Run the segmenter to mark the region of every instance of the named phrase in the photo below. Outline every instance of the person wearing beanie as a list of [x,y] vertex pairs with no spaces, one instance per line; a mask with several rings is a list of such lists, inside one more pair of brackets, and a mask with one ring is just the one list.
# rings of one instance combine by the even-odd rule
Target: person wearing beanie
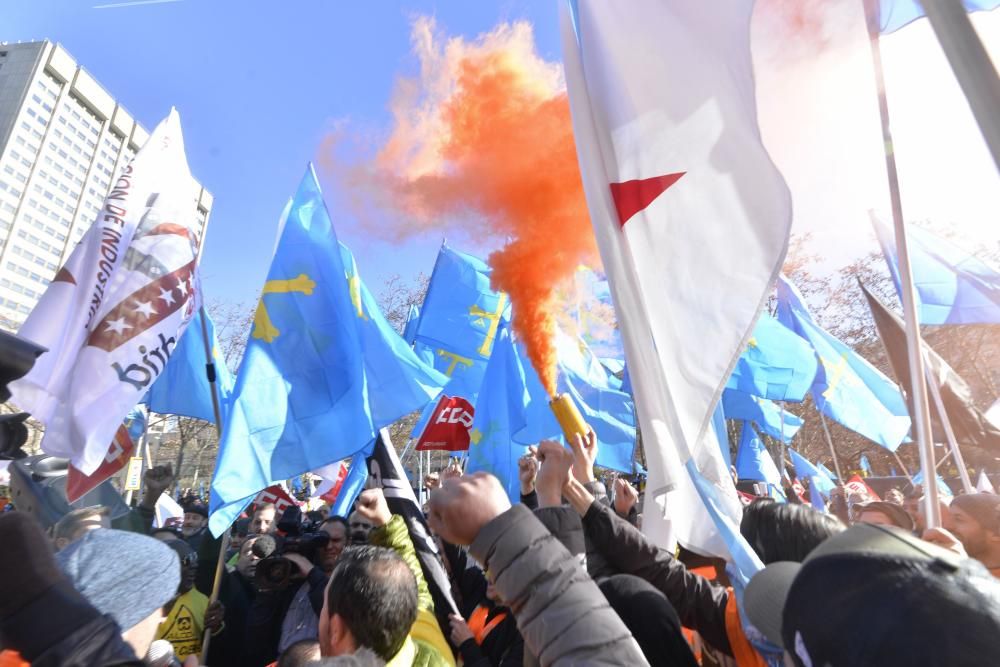
[[[6,659],[16,659],[12,654],[16,651],[22,660],[36,666],[87,667],[144,665],[136,656],[135,647],[144,655],[152,637],[144,644],[127,644],[116,618],[89,599],[86,592],[74,588],[75,582],[60,569],[48,540],[40,527],[31,516],[20,512],[13,512],[0,517],[0,544],[6,545],[0,552],[0,568],[5,574],[0,580],[0,642]],[[134,574],[119,567],[118,574],[123,577]],[[138,562],[126,556],[133,569],[138,569]],[[78,542],[65,550],[71,551],[80,547]],[[157,609],[149,611],[150,615],[161,612]]]
[[207,532],[208,518],[208,510],[206,506],[197,502],[184,506],[184,517],[182,527],[182,532],[183,538],[190,546],[196,550],[198,549]]
[[164,616],[164,607],[175,597],[180,580],[180,564],[177,555],[160,541],[135,533],[110,529],[97,529],[88,532],[81,538],[58,553],[56,559],[77,590],[99,611],[112,617],[121,629],[123,637],[140,657],[145,655]]
[[950,520],[946,526],[961,541],[969,556],[981,562],[996,577],[1000,578],[1000,496],[987,493],[977,493],[955,497],[950,506]]

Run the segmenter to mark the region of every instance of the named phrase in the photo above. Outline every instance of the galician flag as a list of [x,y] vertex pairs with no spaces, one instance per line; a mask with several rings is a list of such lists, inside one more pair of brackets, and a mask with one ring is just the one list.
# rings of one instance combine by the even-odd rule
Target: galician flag
[[711,506],[716,520],[738,525],[742,509],[712,427],[712,414],[785,256],[791,220],[790,192],[760,141],[750,49],[751,0],[633,0],[629,2],[568,2],[562,5],[563,54],[576,144],[589,209],[620,325],[648,463],[648,481],[644,512],[644,532],[663,547],[676,540],[699,552],[727,556],[742,548],[738,534],[711,520],[705,506]]
[[26,377],[12,385],[13,402],[47,425],[41,448],[49,454],[66,458],[86,476],[99,468],[124,417],[140,400],[165,367],[181,335],[200,303],[196,265],[198,224],[193,203],[195,186],[187,164],[178,113],[172,109],[129,165],[120,173],[92,226],[60,270],[18,334],[49,349]]

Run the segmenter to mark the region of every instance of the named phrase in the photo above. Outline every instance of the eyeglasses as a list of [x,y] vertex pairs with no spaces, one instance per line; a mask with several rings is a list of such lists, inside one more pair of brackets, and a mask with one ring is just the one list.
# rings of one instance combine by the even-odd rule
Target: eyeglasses
[[180,559],[182,566],[187,567],[192,567],[197,566],[198,562],[198,554],[195,552],[193,552],[188,554]]

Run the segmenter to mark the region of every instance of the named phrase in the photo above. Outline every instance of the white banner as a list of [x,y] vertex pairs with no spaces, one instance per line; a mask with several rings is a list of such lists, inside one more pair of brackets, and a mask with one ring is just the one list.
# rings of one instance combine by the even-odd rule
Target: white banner
[[137,155],[116,180],[95,221],[19,331],[20,335],[47,348],[29,374],[11,385],[13,402],[47,425],[42,447],[47,453],[67,458],[85,475],[99,467],[121,422],[164,368],[179,337],[200,303],[196,264],[197,256],[195,186],[186,161],[178,113],[172,109]]

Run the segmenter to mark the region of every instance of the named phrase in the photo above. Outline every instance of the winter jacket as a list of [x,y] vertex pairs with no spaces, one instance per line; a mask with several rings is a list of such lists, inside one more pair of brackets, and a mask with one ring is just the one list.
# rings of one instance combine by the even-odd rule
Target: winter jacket
[[418,593],[418,615],[402,648],[387,664],[391,667],[414,665],[420,667],[455,666],[455,661],[450,646],[442,633],[434,613],[434,604],[412,541],[404,519],[399,515],[393,515],[390,521],[383,526],[373,529],[369,536],[369,544],[393,549],[401,556],[413,573],[417,583]]
[[537,657],[541,665],[648,665],[628,630],[611,608],[595,583],[580,566],[578,562],[526,506],[516,505],[484,526],[469,549],[470,553],[492,573],[494,583],[502,599],[514,612],[527,651]]
[[717,649],[736,658],[739,665],[748,667],[766,664],[749,643],[743,632],[735,597],[731,589],[715,583],[690,571],[669,552],[654,545],[639,531],[602,502],[595,500],[583,518],[583,525],[589,546],[603,554],[611,565],[623,573],[634,575],[646,580],[663,593],[675,608],[683,625],[697,631],[703,639]]

